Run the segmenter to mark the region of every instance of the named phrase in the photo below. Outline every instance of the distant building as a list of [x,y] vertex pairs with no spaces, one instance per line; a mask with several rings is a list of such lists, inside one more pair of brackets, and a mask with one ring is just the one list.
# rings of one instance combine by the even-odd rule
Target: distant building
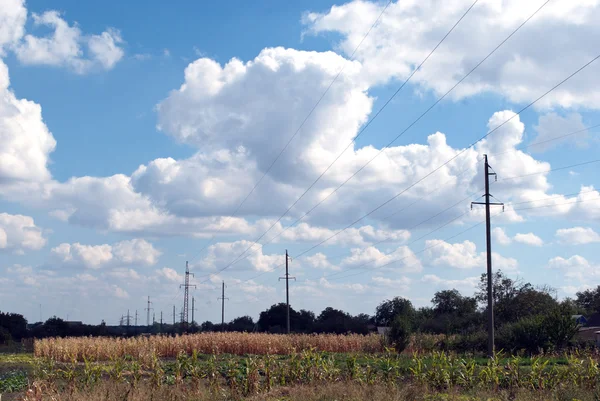
[[390,328],[388,327],[377,327],[377,333],[383,336],[387,336],[389,332]]

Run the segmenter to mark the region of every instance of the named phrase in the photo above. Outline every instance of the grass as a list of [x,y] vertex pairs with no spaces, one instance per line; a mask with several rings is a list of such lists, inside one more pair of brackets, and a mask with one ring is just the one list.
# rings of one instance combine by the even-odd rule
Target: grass
[[[407,354],[398,354],[390,350],[362,352],[334,352],[345,346],[362,349],[364,338],[354,336],[345,340],[337,335],[318,339],[314,336],[294,337],[295,343],[304,347],[301,352],[284,353],[279,343],[269,343],[264,340],[282,341],[280,336],[244,336],[226,338],[245,341],[222,346],[226,337],[157,337],[154,341],[138,340],[95,342],[91,339],[72,339],[43,342],[44,347],[36,346],[36,352],[46,356],[34,358],[29,354],[9,354],[0,356],[0,372],[4,372],[5,394],[1,400],[39,401],[50,400],[112,401],[163,400],[276,400],[287,401],[364,400],[518,400],[600,400],[600,369],[596,353],[567,353],[529,358],[496,356],[492,359],[440,352]],[[258,355],[241,355],[241,351],[248,348],[260,351],[277,349],[276,354]],[[194,345],[215,349],[215,340],[219,352],[198,353]],[[312,342],[329,350],[322,351],[309,347]],[[23,393],[25,383],[29,383],[28,394]],[[103,351],[101,344],[113,347]],[[223,353],[225,347],[234,353]],[[340,339],[340,345],[331,342]]]
[[[311,385],[281,386],[265,393],[243,397],[245,401],[365,401],[484,401],[537,401],[541,400],[552,401],[596,401],[599,395],[597,390],[589,389],[578,389],[540,390],[534,391],[525,389],[493,391],[485,390],[439,392],[419,385],[387,386],[379,385],[367,386],[356,383],[338,382],[319,386]],[[59,393],[38,387],[32,388],[23,401],[48,401],[52,400],[71,401],[148,401],[152,400],[171,401],[221,401],[242,399],[227,391],[216,392],[207,387],[164,387],[156,389],[148,385],[141,385],[134,389],[126,385],[105,382],[90,390],[77,390]]]

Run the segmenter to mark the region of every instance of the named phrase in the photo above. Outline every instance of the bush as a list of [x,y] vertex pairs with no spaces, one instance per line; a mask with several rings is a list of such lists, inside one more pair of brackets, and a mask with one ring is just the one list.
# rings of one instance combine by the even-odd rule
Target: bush
[[560,349],[566,347],[577,331],[578,327],[577,323],[569,316],[565,315],[560,309],[556,309],[545,315],[540,315],[522,319],[514,323],[507,324],[501,327],[498,334],[497,344],[499,349],[503,349],[507,351],[513,351],[522,349],[531,354],[535,353],[541,350],[547,351]]
[[391,345],[395,348],[398,353],[402,352],[409,344],[411,336],[411,325],[410,321],[403,316],[399,315],[393,321],[388,334],[388,338]]

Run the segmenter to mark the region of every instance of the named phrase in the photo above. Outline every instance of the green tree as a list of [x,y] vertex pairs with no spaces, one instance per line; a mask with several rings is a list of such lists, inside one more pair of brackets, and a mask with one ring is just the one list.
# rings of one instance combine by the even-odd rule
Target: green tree
[[410,301],[401,297],[396,297],[391,300],[384,301],[376,308],[375,319],[375,324],[378,326],[390,326],[391,324],[397,316],[402,316],[411,326],[414,324],[415,316],[415,309]]
[[450,290],[445,290],[436,292],[432,301],[434,314],[438,315],[443,314],[450,314],[459,316],[463,316],[475,313],[477,308],[477,301],[475,298],[462,296],[458,290],[454,289]]
[[600,285],[594,289],[590,289],[576,293],[575,302],[579,308],[583,309],[587,314],[590,314],[600,312]]
[[[514,322],[527,317],[534,316],[544,313],[558,306],[558,303],[551,294],[554,291],[548,287],[536,289],[530,283],[526,283],[519,280],[513,280],[505,276],[500,270],[493,274],[493,292],[495,324],[498,327],[505,323]],[[478,291],[475,295],[475,299],[487,309],[487,274],[483,273],[481,277]]]
[[255,325],[253,319],[249,316],[241,316],[243,317],[238,317],[232,320],[227,326],[228,331],[245,332],[252,332]]
[[[258,323],[260,330],[275,333],[283,333],[286,331],[287,323],[287,305],[284,303],[280,303],[271,306],[269,309],[260,313]],[[291,330],[294,331],[298,330],[297,324],[299,321],[299,313],[290,306],[290,320]]]
[[388,334],[388,340],[398,353],[402,352],[408,346],[410,342],[410,338],[412,331],[412,324],[405,315],[396,315],[390,326]]

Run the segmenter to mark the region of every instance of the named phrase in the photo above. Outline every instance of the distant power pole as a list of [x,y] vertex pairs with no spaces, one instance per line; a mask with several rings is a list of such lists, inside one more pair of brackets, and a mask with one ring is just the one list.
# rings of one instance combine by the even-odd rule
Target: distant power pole
[[224,310],[225,310],[224,306],[225,304],[225,300],[227,300],[229,299],[225,297],[225,284],[223,280],[222,285],[222,297],[217,299],[222,301],[222,318],[221,331],[224,331]]
[[194,317],[194,313],[196,309],[195,306],[195,299],[196,298],[192,297],[192,308],[191,306],[192,317],[191,324],[194,325],[195,321]]
[[150,310],[154,310],[155,309],[151,307],[152,303],[150,300],[150,296],[148,296],[147,302],[147,306],[145,309],[147,312],[147,326],[150,326]]
[[471,208],[473,204],[481,204],[485,205],[486,213],[486,234],[487,256],[487,290],[488,312],[488,357],[493,357],[495,352],[494,339],[494,323],[493,300],[493,288],[492,265],[491,234],[490,205],[500,205],[504,207],[504,203],[498,203],[490,202],[490,197],[492,196],[489,191],[489,178],[492,174],[497,181],[497,176],[495,172],[490,172],[487,155],[484,155],[484,164],[485,196],[485,202],[472,202]]
[[188,262],[186,261],[185,281],[183,285],[182,283],[179,288],[184,287],[184,299],[181,322],[183,326],[183,330],[186,330],[189,316],[188,304],[189,302],[189,288],[192,287],[196,288],[196,285],[189,285],[189,276],[194,276],[194,274],[189,272]]
[[138,312],[136,309],[135,314],[135,322],[134,326],[136,326],[137,328],[138,322]]
[[163,313],[161,310],[160,315],[160,331],[162,334],[163,328]]
[[176,312],[176,308],[174,304],[173,306],[173,325],[175,325]]
[[288,255],[287,248],[285,253],[286,265],[286,270],[285,277],[280,277],[279,280],[285,279],[286,283],[286,294],[287,316],[287,333],[290,334],[290,314],[289,293],[289,280],[291,279],[296,280],[296,278],[294,277],[290,277],[289,274],[288,263],[291,259],[292,258]]
[[155,320],[155,312],[153,312],[153,318],[152,323],[153,327],[156,321]]

